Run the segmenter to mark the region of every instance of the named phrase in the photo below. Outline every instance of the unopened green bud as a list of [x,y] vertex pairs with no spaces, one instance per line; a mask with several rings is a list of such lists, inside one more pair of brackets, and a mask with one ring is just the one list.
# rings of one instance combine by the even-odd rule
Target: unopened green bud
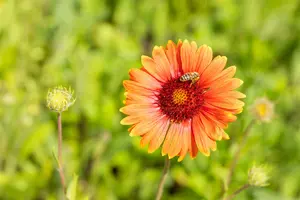
[[48,90],[47,99],[47,107],[52,110],[60,113],[67,110],[71,105],[73,105],[76,99],[73,96],[74,92],[69,86],[69,89],[66,88],[61,86],[59,86]]
[[253,186],[262,187],[268,186],[269,185],[270,173],[271,170],[269,166],[265,165],[261,165],[259,166],[253,165],[250,169],[248,173],[248,183]]

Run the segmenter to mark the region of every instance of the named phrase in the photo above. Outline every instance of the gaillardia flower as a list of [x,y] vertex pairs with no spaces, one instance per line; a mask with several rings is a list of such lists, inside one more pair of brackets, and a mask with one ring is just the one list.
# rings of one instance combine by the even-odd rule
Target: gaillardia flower
[[179,156],[178,161],[182,160],[188,152],[192,158],[196,158],[198,151],[209,157],[211,150],[216,150],[216,140],[229,139],[229,136],[223,131],[228,125],[228,123],[236,120],[235,114],[241,113],[244,103],[238,98],[245,98],[244,94],[234,90],[240,86],[243,82],[239,79],[233,77],[236,71],[236,67],[232,66],[225,69],[227,58],[223,56],[217,56],[212,60],[213,54],[211,48],[204,44],[198,48],[196,42],[183,41],[179,41],[177,45],[171,41],[169,41],[166,48],[155,46],[152,53],[152,57],[142,56],[142,69],[131,69],[129,73],[130,79],[123,82],[126,92],[125,106],[119,110],[127,115],[120,123],[124,125],[133,125],[128,129],[131,136],[141,136],[141,146],[148,144],[148,152],[152,153],[162,145],[162,155],[168,154],[169,158]]

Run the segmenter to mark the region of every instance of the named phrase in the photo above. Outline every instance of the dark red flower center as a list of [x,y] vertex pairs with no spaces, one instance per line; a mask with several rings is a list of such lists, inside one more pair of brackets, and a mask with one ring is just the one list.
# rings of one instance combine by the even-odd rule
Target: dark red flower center
[[177,79],[166,82],[163,86],[158,96],[158,103],[163,113],[167,115],[173,122],[180,122],[185,120],[190,119],[197,114],[200,110],[204,102],[203,93],[207,90],[202,88],[197,84],[192,84],[188,81],[186,82],[182,82],[178,79]]

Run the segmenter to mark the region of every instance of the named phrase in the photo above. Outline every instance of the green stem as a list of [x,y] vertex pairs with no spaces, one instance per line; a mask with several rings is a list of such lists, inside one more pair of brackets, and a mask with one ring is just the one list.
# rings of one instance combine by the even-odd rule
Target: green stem
[[233,159],[230,165],[229,172],[226,180],[225,181],[223,191],[222,190],[223,195],[223,199],[225,199],[225,195],[231,182],[233,175],[235,169],[238,161],[240,157],[241,151],[245,145],[247,141],[250,131],[255,123],[255,122],[254,118],[248,125],[246,129],[245,130],[242,135],[242,139],[238,146],[238,148],[234,155]]
[[166,158],[165,163],[163,171],[159,185],[158,190],[156,196],[156,200],[160,200],[162,197],[164,186],[167,176],[170,166],[170,160],[167,155]]
[[59,169],[58,169],[60,177],[61,182],[63,189],[65,195],[66,193],[65,176],[64,177],[63,168],[62,151],[62,126],[61,113],[58,113],[58,165]]
[[244,185],[238,189],[232,194],[226,198],[225,199],[225,200],[229,200],[233,199],[236,195],[250,187],[250,185],[248,184],[246,184]]

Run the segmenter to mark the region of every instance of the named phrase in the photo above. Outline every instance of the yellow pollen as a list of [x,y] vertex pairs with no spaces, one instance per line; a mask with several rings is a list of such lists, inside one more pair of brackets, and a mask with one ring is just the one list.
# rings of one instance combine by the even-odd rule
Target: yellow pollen
[[173,93],[173,102],[178,105],[183,105],[186,101],[188,98],[187,91],[183,89],[176,89]]
[[266,115],[267,109],[267,105],[262,103],[263,104],[260,104],[256,105],[256,109],[258,114],[260,115],[258,116],[264,117]]

